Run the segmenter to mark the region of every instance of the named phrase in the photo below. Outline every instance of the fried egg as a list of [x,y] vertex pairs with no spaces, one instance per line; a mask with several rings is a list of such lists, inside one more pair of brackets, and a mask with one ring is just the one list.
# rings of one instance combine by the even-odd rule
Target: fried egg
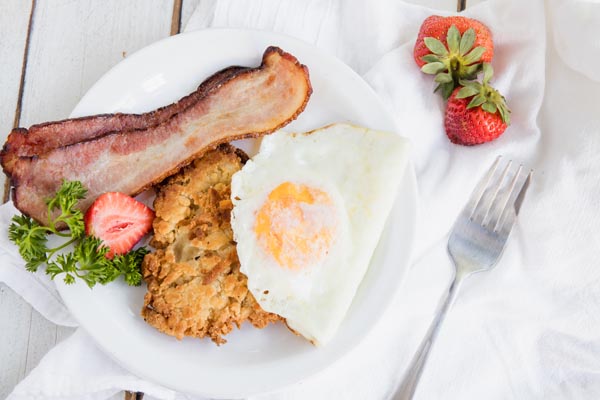
[[231,220],[242,272],[247,276],[249,289],[263,309],[285,318],[288,327],[317,345],[324,345],[332,338],[345,317],[368,266],[397,193],[399,181],[407,162],[408,145],[406,140],[393,133],[377,131],[347,124],[333,124],[315,131],[300,134],[277,132],[263,139],[258,154],[246,163],[232,178],[231,198],[234,205]]

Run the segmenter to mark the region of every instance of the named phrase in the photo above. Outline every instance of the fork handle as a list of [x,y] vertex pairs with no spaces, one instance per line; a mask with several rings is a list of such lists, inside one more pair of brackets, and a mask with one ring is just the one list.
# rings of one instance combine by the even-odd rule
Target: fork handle
[[416,390],[418,383],[434,342],[447,312],[450,307],[453,303],[459,286],[462,281],[462,277],[455,276],[447,291],[442,298],[439,305],[434,318],[417,351],[413,357],[399,387],[391,399],[394,400],[408,400],[412,399]]

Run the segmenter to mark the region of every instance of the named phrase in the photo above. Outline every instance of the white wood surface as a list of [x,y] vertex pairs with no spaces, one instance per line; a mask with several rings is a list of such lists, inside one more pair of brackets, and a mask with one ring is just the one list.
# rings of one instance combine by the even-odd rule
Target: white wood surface
[[185,32],[185,28],[191,16],[201,2],[201,0],[184,0],[182,4],[181,19],[181,32]]
[[[81,0],[77,1],[57,0],[36,0],[34,9],[23,91],[19,125],[26,127],[38,122],[66,118],[81,97],[98,78],[127,55],[170,34],[174,0]],[[46,320],[6,286],[0,283],[0,399],[4,399],[52,347],[71,333],[71,329],[57,326]],[[0,120],[0,139],[2,143],[12,127],[19,98],[19,89],[32,1],[14,0],[1,0],[0,5]]]
[[[19,90],[32,1],[8,0],[0,2],[0,36],[1,40],[0,51],[1,68],[0,79],[0,131],[4,136],[13,127],[19,96]],[[27,356],[29,330],[31,315],[31,307],[18,296],[4,285],[0,283],[0,398],[5,398],[9,391],[25,373]],[[0,179],[0,187],[4,188],[4,175]]]

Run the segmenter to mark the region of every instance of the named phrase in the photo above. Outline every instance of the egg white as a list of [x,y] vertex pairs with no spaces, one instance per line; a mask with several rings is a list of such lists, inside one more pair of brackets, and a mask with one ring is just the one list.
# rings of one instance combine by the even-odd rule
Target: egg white
[[[342,322],[368,266],[397,193],[399,181],[408,158],[408,143],[398,135],[345,124],[334,124],[305,134],[278,132],[264,138],[258,154],[233,176],[231,197],[234,205],[231,221],[242,271],[248,278],[249,289],[263,309],[284,317],[289,327],[317,345],[323,345],[331,339]],[[304,185],[326,192],[334,204],[335,214],[330,217],[335,223],[335,236],[326,256],[316,264],[299,270],[292,270],[279,266],[275,259],[261,247],[254,231],[256,215],[272,190],[285,181]]]

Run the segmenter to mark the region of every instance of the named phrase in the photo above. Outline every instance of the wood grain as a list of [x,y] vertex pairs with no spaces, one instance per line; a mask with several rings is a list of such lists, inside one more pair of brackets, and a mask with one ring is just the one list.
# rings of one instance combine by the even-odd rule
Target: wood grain
[[180,32],[184,32],[187,24],[190,18],[194,12],[201,3],[208,3],[207,1],[195,0],[183,0],[181,11],[180,26]]
[[[25,69],[28,51],[28,41],[35,0],[29,1],[10,0],[0,5],[0,36],[2,40],[2,46],[0,46],[0,60],[2,60],[2,74],[0,74],[0,117],[0,140],[4,141],[9,131],[20,123],[21,101],[24,85]],[[2,173],[0,177],[0,185],[3,189],[3,203],[8,199],[7,181]]]
[[[0,140],[4,141],[8,133],[19,119],[20,100],[24,79],[22,75],[23,66],[26,61],[26,46],[30,20],[32,12],[32,1],[10,0],[3,0],[0,4],[0,35],[2,42],[0,49],[1,70],[0,77]],[[20,297],[4,284],[0,284],[0,398],[5,398],[13,387],[25,373],[27,356],[29,327],[32,313],[31,308]],[[4,189],[5,178],[3,174],[0,178],[0,187]]]
[[173,11],[172,15],[170,35],[174,35],[180,33],[181,29],[182,4],[183,0],[174,0],[173,5]]
[[82,96],[103,74],[129,54],[170,34],[173,9],[173,0],[132,0],[125,2],[118,0],[97,1],[93,0],[71,1],[65,0],[39,1],[36,13],[32,34],[29,63],[27,70],[21,124],[25,127],[35,123],[67,117]]
[[9,288],[3,284],[0,284],[0,319],[1,323],[0,336],[0,372],[0,398],[4,399],[25,374],[27,356],[29,329],[32,310],[31,307]]
[[[106,1],[88,0],[74,1],[62,0],[38,0],[34,8],[26,67],[22,68],[32,3],[19,0],[1,0],[0,5],[0,35],[2,42],[0,49],[1,68],[0,81],[0,138],[3,143],[13,124],[18,103],[21,98],[19,125],[29,126],[35,123],[67,117],[81,97],[103,74],[129,54],[170,34],[174,7],[174,0],[110,0]],[[0,398],[5,398],[18,381],[22,379],[57,342],[65,338],[73,331],[69,328],[59,327],[49,322],[9,289],[0,284]],[[21,97],[18,90],[23,71],[24,77]]]

